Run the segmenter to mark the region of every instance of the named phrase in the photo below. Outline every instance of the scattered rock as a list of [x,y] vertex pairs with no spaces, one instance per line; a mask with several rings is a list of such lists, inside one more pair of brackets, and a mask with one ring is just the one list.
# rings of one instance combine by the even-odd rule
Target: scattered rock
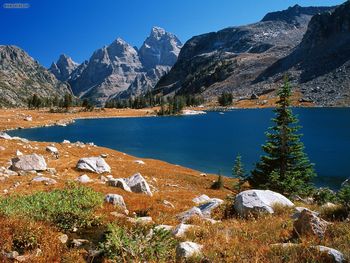
[[141,160],[134,160],[134,163],[142,165],[146,164],[145,163],[145,162]]
[[275,205],[279,205],[291,207],[295,205],[291,201],[282,195],[278,193],[268,190],[248,190],[240,193],[236,196],[235,200],[234,207],[236,211],[240,216],[245,217],[249,216],[251,214],[270,213],[274,213],[273,206]]
[[163,200],[163,204],[169,207],[174,208],[176,207],[170,202],[166,200]]
[[68,140],[63,140],[62,144],[63,143],[64,144],[68,144],[72,143]]
[[208,196],[204,194],[202,195],[201,195],[192,199],[193,202],[197,204],[200,204],[206,202],[210,200],[210,196],[209,198]]
[[182,223],[178,225],[174,228],[172,233],[177,237],[181,237],[182,236],[191,228],[197,227],[196,226],[188,224],[184,224]]
[[176,248],[176,260],[179,261],[183,260],[196,255],[201,255],[201,251],[203,246],[193,242],[186,241],[186,242],[180,242]]
[[23,156],[23,153],[21,151],[17,150],[16,151],[16,156]]
[[69,235],[63,234],[58,237],[59,240],[62,244],[66,244],[68,240],[68,236]]
[[321,252],[327,253],[331,260],[335,263],[341,263],[346,262],[345,259],[344,254],[339,251],[335,249],[324,246],[321,246],[319,245],[311,247]]
[[4,176],[6,177],[13,176],[17,176],[18,174],[17,172],[10,170],[4,167],[0,167],[0,176]]
[[51,174],[52,175],[56,175],[57,173],[56,169],[54,168],[47,168],[47,172]]
[[32,182],[44,182],[44,183],[49,185],[56,184],[57,182],[57,181],[51,178],[43,177],[44,176],[39,176],[34,178],[33,177]]
[[128,192],[132,192],[132,191],[125,181],[123,181],[125,180],[121,178],[115,179],[113,178],[108,180],[107,184],[111,186],[120,188]]
[[162,224],[163,225],[158,225],[153,228],[157,230],[160,229],[168,231],[172,231],[174,227],[170,225],[166,225]]
[[321,238],[323,237],[329,224],[328,222],[322,219],[315,215],[312,211],[304,209],[301,213],[297,220],[294,223],[294,230],[298,235],[305,236],[313,235],[318,237]]
[[28,116],[23,119],[26,121],[32,121],[32,116]]
[[106,154],[103,154],[103,152],[100,156],[100,157],[105,158],[106,158],[110,155]]
[[0,146],[0,151],[4,151],[6,148],[2,146]]
[[84,174],[80,176],[75,180],[81,183],[88,183],[93,181],[94,180],[90,179],[90,177],[85,174]]
[[103,158],[99,157],[90,157],[86,158],[81,158],[78,162],[76,167],[78,168],[76,169],[82,170],[89,171],[97,173],[111,172],[111,168],[110,167]]
[[10,140],[13,138],[11,136],[4,132],[0,132],[0,138],[3,139]]
[[136,222],[138,223],[145,224],[149,224],[153,223],[153,221],[152,217],[147,216],[145,217],[140,217],[136,218]]
[[84,245],[85,244],[91,243],[89,242],[91,241],[84,239],[73,239],[72,242],[73,246],[76,247],[80,247]]
[[46,151],[52,153],[54,155],[58,155],[59,153],[58,149],[56,147],[52,146],[47,146],[46,149]]
[[126,178],[124,179],[126,183],[130,188],[132,192],[137,193],[143,193],[148,195],[151,196],[153,195],[148,184],[141,174],[139,173],[137,173],[131,176],[132,177]]
[[190,209],[182,213],[181,213],[177,216],[180,221],[184,223],[190,219],[191,218],[195,216],[200,217],[198,218],[202,218],[205,216],[202,213],[201,209],[198,208],[198,207],[194,207]]
[[122,196],[117,194],[107,194],[105,197],[105,201],[114,205],[114,206],[118,206],[122,208],[126,209],[126,206],[124,200]]
[[221,205],[224,201],[220,199],[216,198],[211,198],[209,201],[198,206],[198,207],[201,211],[204,217],[208,217],[208,219],[211,215],[211,211]]
[[316,216],[320,215],[318,214],[320,213],[316,212],[304,207],[295,207],[295,213],[290,217],[293,219],[298,219],[300,216],[302,211],[307,210],[312,213]]
[[16,259],[19,255],[20,254],[16,251],[12,251],[7,253],[5,253],[7,252],[3,253],[4,257],[8,258],[9,259]]
[[260,98],[259,97],[257,94],[253,93],[250,97],[251,100],[255,100]]
[[47,165],[43,156],[35,154],[30,154],[32,155],[27,155],[19,156],[15,158],[12,158],[11,162],[12,164],[10,169],[16,171],[44,171],[47,169]]

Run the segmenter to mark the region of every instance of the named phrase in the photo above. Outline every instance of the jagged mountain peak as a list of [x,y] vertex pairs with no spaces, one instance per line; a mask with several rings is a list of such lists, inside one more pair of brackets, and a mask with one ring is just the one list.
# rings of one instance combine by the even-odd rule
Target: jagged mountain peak
[[57,62],[53,62],[50,67],[49,70],[52,74],[54,74],[57,79],[61,81],[67,81],[71,74],[79,65],[79,64],[73,61],[71,57],[70,57],[65,54],[61,54],[58,59]]
[[148,36],[139,50],[139,55],[142,63],[145,68],[148,69],[156,67],[157,65],[168,66],[172,66],[176,61],[183,43],[173,34],[168,32],[164,29],[160,27],[154,26],[151,30],[150,35]]

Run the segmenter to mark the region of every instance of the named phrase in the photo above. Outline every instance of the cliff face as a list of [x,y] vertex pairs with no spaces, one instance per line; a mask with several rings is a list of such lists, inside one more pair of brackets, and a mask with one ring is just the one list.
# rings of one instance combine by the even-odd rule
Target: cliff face
[[57,80],[53,74],[52,74],[31,57],[23,50],[15,46],[0,46],[0,106],[11,107],[15,107],[26,106],[28,98],[34,94],[44,98],[62,97],[64,93],[71,92],[68,86]]
[[350,102],[350,90],[349,92],[350,79],[350,2],[346,2],[333,11],[315,15],[310,22],[307,30],[301,42],[292,53],[278,61],[270,67],[257,78],[257,82],[271,81],[275,80],[284,74],[290,74],[292,79],[301,89],[306,97],[310,100],[322,105],[348,105]]
[[79,64],[75,62],[69,57],[63,54],[62,53],[56,63],[52,63],[51,67],[49,69],[50,72],[55,75],[56,78],[61,81],[67,81],[70,76],[75,69],[79,66]]

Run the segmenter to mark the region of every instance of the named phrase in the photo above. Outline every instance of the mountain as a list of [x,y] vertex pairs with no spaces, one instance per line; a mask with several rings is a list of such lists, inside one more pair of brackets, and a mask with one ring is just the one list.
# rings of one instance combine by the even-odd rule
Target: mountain
[[170,70],[170,67],[175,63],[181,47],[181,43],[176,36],[158,27],[153,27],[149,36],[144,42],[140,49],[138,50],[120,38],[117,39],[109,45],[95,51],[89,60],[80,67],[73,71],[68,81],[72,88],[74,94],[82,98],[87,98],[99,105],[103,105],[108,99],[119,98],[125,98],[142,94],[153,88],[161,76]]
[[79,64],[75,62],[69,57],[64,54],[62,54],[56,63],[52,63],[51,67],[49,69],[50,72],[55,75],[56,78],[61,81],[67,81],[70,76],[75,69],[79,66]]
[[207,98],[213,98],[225,91],[233,94],[236,98],[249,97],[254,93],[259,94],[270,92],[276,88],[275,83],[265,83],[265,85],[255,85],[254,81],[260,74],[274,63],[289,54],[301,41],[307,29],[307,26],[313,15],[335,9],[331,7],[301,7],[297,5],[282,11],[269,13],[259,22],[253,24],[235,27],[230,27],[222,30],[193,37],[187,41],[181,50],[177,61],[168,74],[162,77],[155,87],[155,93],[166,95],[175,93],[182,94],[201,94]]
[[348,1],[338,7],[333,11],[320,14],[313,17],[310,22],[307,30],[301,42],[292,53],[274,63],[272,66],[267,69],[257,78],[256,82],[273,82],[279,79],[283,75],[288,73],[295,84],[299,86],[304,95],[307,100],[312,101],[319,105],[350,105],[350,2]]
[[56,79],[55,76],[37,62],[24,51],[16,46],[10,46],[2,45],[0,48],[0,93],[2,94],[0,98],[0,106],[11,107],[27,106],[27,100],[31,95],[36,94],[41,97],[53,97],[55,96],[62,97],[64,93],[72,91],[67,86]]

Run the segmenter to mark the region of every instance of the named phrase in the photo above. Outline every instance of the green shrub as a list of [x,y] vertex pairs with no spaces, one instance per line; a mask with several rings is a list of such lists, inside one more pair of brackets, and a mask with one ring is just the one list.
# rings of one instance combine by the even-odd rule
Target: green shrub
[[322,205],[328,202],[335,202],[337,198],[336,194],[330,189],[328,188],[318,188],[313,195],[314,200],[318,205]]
[[216,180],[213,184],[212,183],[211,189],[218,190],[222,189],[224,185],[223,179],[220,173],[218,176],[217,182]]
[[339,191],[337,195],[340,202],[346,207],[349,212],[350,208],[350,184],[345,184]]
[[25,196],[14,196],[0,200],[0,213],[5,216],[23,217],[31,219],[50,222],[65,230],[70,230],[76,227],[87,227],[97,221],[93,214],[94,209],[103,204],[103,196],[89,188],[84,186],[78,186],[74,184],[62,189],[57,189],[50,192],[38,192],[34,194]]
[[149,261],[153,262],[170,262],[174,257],[174,253],[177,242],[169,231],[162,229],[151,229],[143,226],[139,226],[133,229],[126,229],[116,225],[110,224],[112,225],[108,225],[108,232],[106,233],[105,240],[99,245],[106,257],[117,262]]

